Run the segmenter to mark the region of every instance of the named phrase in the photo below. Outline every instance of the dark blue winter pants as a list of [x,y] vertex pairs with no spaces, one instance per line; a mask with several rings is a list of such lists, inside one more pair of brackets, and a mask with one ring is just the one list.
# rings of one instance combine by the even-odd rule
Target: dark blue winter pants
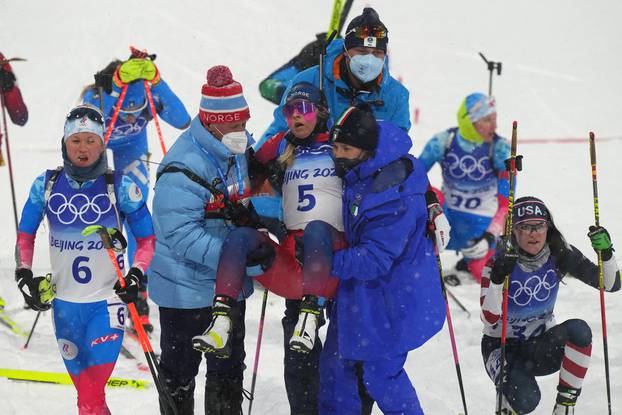
[[[160,343],[162,352],[160,366],[167,383],[168,388],[172,391],[192,384],[198,372],[202,357],[200,353],[192,348],[192,337],[203,334],[212,320],[211,307],[196,309],[179,309],[160,307],[161,338]],[[207,368],[206,379],[207,377],[206,388],[211,385],[230,382],[232,378],[239,382],[239,391],[241,400],[241,383],[245,367],[244,363],[245,355],[244,345],[245,329],[244,319],[245,313],[245,302],[241,301],[232,307],[231,316],[233,324],[232,343],[232,351],[230,357],[225,359],[219,358],[209,354],[205,354]],[[217,400],[218,396],[206,393],[205,407],[214,406],[219,402],[208,402],[209,398]]]
[[[307,354],[291,350],[289,346],[289,341],[292,335],[299,316],[301,300],[285,300],[286,307],[285,314],[282,320],[284,339],[284,375],[285,383],[291,414],[302,415],[316,415],[318,411],[319,373],[319,368],[320,354],[322,350],[322,343],[318,337],[315,343],[313,350]],[[320,326],[324,325],[325,321],[322,314]]]
[[320,364],[320,378],[319,411],[320,415],[360,415],[363,407],[359,389],[359,377],[362,371],[363,384],[369,394],[376,402],[383,414],[396,415],[416,415],[423,414],[416,392],[404,369],[407,353],[395,357],[373,361],[357,361],[345,359],[339,356],[336,320],[331,320],[329,326],[325,345],[321,355]]
[[[504,387],[504,394],[513,410],[519,414],[528,414],[535,410],[541,400],[541,393],[536,380],[536,376],[543,376],[552,374],[560,370],[566,343],[570,343],[580,347],[585,347],[591,344],[592,339],[591,330],[585,321],[578,319],[570,319],[550,329],[541,335],[522,342],[515,342],[509,339],[506,345],[506,356],[508,373]],[[488,365],[489,358],[493,353],[498,354],[500,341],[496,338],[485,336],[482,340],[482,351],[484,362]]]

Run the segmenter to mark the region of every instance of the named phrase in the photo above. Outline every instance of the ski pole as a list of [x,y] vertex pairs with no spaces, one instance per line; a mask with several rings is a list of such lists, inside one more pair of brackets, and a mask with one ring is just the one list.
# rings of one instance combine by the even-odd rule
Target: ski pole
[[446,286],[443,280],[443,288],[449,296],[463,311],[467,313],[467,315],[470,319],[471,313]]
[[501,74],[502,68],[502,62],[496,62],[487,60],[487,58],[482,54],[484,53],[479,52],[480,57],[483,59],[487,66],[487,70],[489,71],[489,84],[488,95],[492,97],[492,92],[493,72],[496,70],[498,76],[502,75]]
[[320,91],[323,91],[323,66],[324,56],[326,53],[326,46],[331,43],[336,36],[338,32],[334,31],[327,35],[327,40],[321,40],[321,45],[319,59],[319,87]]
[[[161,372],[154,351],[140,320],[135,304],[132,302],[127,305],[142,348],[145,354],[146,359],[158,393],[159,399],[166,414],[179,415],[175,404],[168,390],[162,384],[160,380],[161,376]],[[110,229],[97,225],[93,225],[85,228],[82,233],[85,237],[97,232],[100,237],[107,252],[110,260],[116,272],[121,287],[125,288],[126,283],[116,258],[114,251],[114,246],[113,239],[119,238],[120,231],[116,229]]]
[[2,108],[2,116],[4,129],[4,133],[6,145],[6,150],[8,163],[10,186],[12,199],[13,213],[16,233],[17,235],[18,229],[18,218],[16,202],[15,194],[15,190],[12,165],[12,161],[11,157],[8,131],[6,115],[6,109],[5,104],[4,95],[0,90],[0,104]]
[[128,86],[129,85],[125,84],[123,86],[116,105],[114,111],[110,124],[107,129],[104,139],[104,144],[107,145],[109,139],[116,121],[124,99],[127,92]]
[[249,404],[248,415],[251,415],[252,407],[253,402],[255,397],[254,395],[256,383],[258,368],[260,352],[265,316],[266,308],[268,296],[268,289],[264,289],[263,297],[262,302],[262,307],[260,317],[258,332],[257,342],[255,356],[253,368],[252,380],[250,394]]
[[32,337],[37,324],[41,314],[41,311],[38,311],[35,319],[30,331],[27,339],[23,347],[23,349],[27,349],[27,348]]
[[[601,320],[603,338],[604,360],[605,366],[606,384],[608,411],[609,415],[612,413],[611,402],[611,394],[609,369],[608,346],[607,337],[606,314],[604,292],[602,255],[601,251],[597,251],[598,258],[599,280]],[[594,217],[595,221],[595,226],[599,227],[599,213],[598,194],[597,177],[596,160],[595,137],[594,133],[590,131],[589,136],[590,159],[591,164],[593,191]]]
[[[442,292],[446,305],[446,309],[447,323],[455,365],[464,412],[464,415],[468,415],[466,400],[460,366],[458,353],[456,343],[453,327],[447,294],[448,292],[445,286],[443,275],[442,265],[438,251],[438,247],[436,247],[436,257],[439,273]],[[451,293],[450,295],[455,299],[455,298]]]
[[[508,212],[505,225],[505,235],[510,236],[512,231],[512,215],[514,204],[514,182],[515,176],[522,168],[522,156],[517,156],[517,122],[513,121],[512,129],[511,148],[511,155],[509,160],[506,160],[506,168],[509,174],[509,181]],[[510,274],[505,276],[503,291],[502,315],[501,346],[501,363],[497,395],[498,395],[497,410],[497,414],[501,413],[503,394],[503,389],[505,378],[506,344],[508,297]]]
[[156,110],[153,99],[152,94],[148,80],[144,80],[144,85],[146,93],[149,103],[151,111],[155,124],[159,139],[163,154],[165,156],[167,152],[160,126]]

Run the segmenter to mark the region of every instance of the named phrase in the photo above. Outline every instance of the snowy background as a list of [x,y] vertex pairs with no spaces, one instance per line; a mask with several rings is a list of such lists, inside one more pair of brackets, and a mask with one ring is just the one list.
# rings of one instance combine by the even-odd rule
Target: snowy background
[[[366,4],[375,7],[390,31],[391,74],[401,77],[411,93],[410,112],[420,109],[420,121],[411,128],[414,155],[420,152],[426,140],[436,132],[455,124],[455,114],[462,98],[473,91],[488,91],[488,73],[477,51],[503,64],[503,74],[494,80],[493,92],[499,107],[499,133],[509,137],[512,119],[519,122],[519,152],[525,156],[518,194],[541,196],[554,212],[557,223],[570,241],[593,258],[586,232],[593,219],[587,132],[592,129],[601,140],[597,145],[601,220],[617,243],[622,244],[622,201],[619,156],[622,152],[620,120],[622,27],[622,3],[616,0],[592,2],[565,0],[506,2],[487,0],[464,1],[355,1],[349,18],[358,15]],[[18,206],[23,206],[31,182],[41,171],[61,164],[59,145],[65,113],[76,103],[82,86],[92,82],[92,75],[114,58],[127,58],[129,44],[158,54],[157,63],[163,77],[195,116],[207,68],[217,64],[228,64],[237,80],[243,84],[252,115],[248,129],[259,136],[270,122],[274,106],[260,97],[257,87],[261,80],[327,27],[333,1],[296,2],[286,1],[170,1],[130,2],[113,0],[102,3],[61,0],[55,2],[0,0],[0,49],[7,57],[22,56],[29,61],[13,65],[31,115],[26,127],[9,126]],[[406,367],[417,389],[425,412],[431,414],[454,414],[462,410],[448,336],[446,328],[420,349],[411,353]],[[481,326],[478,315],[479,288],[472,282],[452,289],[471,312],[470,317],[451,304],[470,414],[492,413],[495,392],[484,371],[479,349]],[[607,413],[598,292],[572,280],[561,289],[556,310],[559,322],[574,316],[588,320],[595,335],[592,362],[576,412],[590,415]],[[270,295],[253,413],[289,414],[282,376],[282,299]],[[75,389],[70,386],[24,384],[0,379],[0,399],[3,414],[66,414],[75,412]],[[0,326],[0,367],[64,371],[54,338],[49,313],[44,314],[27,352],[20,349],[23,341]],[[36,313],[22,310],[22,301],[13,280],[14,229],[7,168],[0,168],[0,291],[14,319],[28,329]],[[622,412],[622,296],[606,295],[614,414]],[[157,414],[155,389],[141,391],[108,389],[108,401],[113,414]],[[250,298],[247,313],[247,366],[252,367],[261,295]],[[541,379],[542,401],[535,414],[551,413],[557,381],[556,375]],[[44,274],[49,268],[45,227],[39,230],[34,269]],[[114,373],[117,377],[150,378],[122,356]],[[149,133],[153,161],[162,159],[153,124]],[[200,374],[196,395],[196,413],[202,413],[203,392]],[[169,147],[180,131],[162,126]],[[449,253],[443,256],[444,267],[450,270],[457,258]],[[440,176],[436,168],[430,178],[438,186]],[[250,368],[245,385],[250,389]]]

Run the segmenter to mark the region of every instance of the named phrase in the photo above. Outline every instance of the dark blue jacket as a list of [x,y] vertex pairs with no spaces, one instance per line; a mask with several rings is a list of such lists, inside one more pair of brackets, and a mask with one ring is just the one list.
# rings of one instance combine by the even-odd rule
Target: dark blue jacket
[[440,286],[440,279],[432,240],[426,235],[427,215],[425,193],[429,185],[425,169],[419,161],[409,154],[411,139],[405,131],[388,122],[379,121],[379,149],[373,157],[361,163],[345,176],[343,202],[344,226],[349,248],[335,252],[331,274],[341,279],[332,318],[337,320],[339,351],[343,358],[355,360],[377,360],[402,354],[419,347],[441,329],[444,323],[445,309]]

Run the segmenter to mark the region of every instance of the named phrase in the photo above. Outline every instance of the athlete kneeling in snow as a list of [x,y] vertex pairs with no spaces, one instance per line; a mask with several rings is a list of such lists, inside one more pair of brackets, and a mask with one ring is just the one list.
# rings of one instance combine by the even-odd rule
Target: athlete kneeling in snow
[[[542,201],[534,197],[522,197],[514,203],[512,240],[498,245],[496,256],[487,263],[481,285],[481,317],[484,324],[484,335],[482,341],[482,352],[487,372],[495,384],[499,384],[502,293],[505,276],[509,274],[508,312],[505,381],[503,387],[502,414],[526,414],[535,411],[541,396],[535,377],[560,372],[557,398],[553,415],[574,415],[574,407],[589,365],[592,345],[591,329],[584,320],[572,319],[556,325],[553,312],[562,277],[568,274],[595,288],[599,287],[599,268],[589,260],[575,247],[567,243],[555,225],[548,209]],[[594,249],[601,252],[603,263],[603,285],[608,292],[620,290],[620,276],[608,231],[601,227],[590,227],[589,236]]]
[[416,392],[403,367],[409,351],[419,347],[442,328],[445,312],[432,239],[427,236],[428,214],[425,195],[429,185],[424,168],[419,161],[409,154],[412,143],[406,132],[390,123],[376,120],[368,108],[349,107],[331,129],[337,175],[344,181],[343,205],[344,227],[348,247],[328,256],[328,265],[332,275],[340,279],[337,295],[329,313],[330,323],[320,365],[320,414],[355,414],[361,411],[357,374],[361,372],[366,389],[384,413],[423,414]]
[[[52,303],[55,332],[62,357],[78,393],[78,414],[111,414],[105,402],[105,386],[116,362],[121,346],[126,315],[125,303],[136,301],[143,271],[148,267],[154,252],[154,237],[151,217],[139,188],[130,178],[108,170],[104,141],[104,123],[102,113],[96,108],[89,105],[80,105],[72,110],[67,117],[62,141],[63,167],[43,173],[34,182],[22,213],[16,245],[16,280],[25,300],[33,309],[41,311],[51,307],[42,297],[43,277],[34,278],[31,270],[36,232],[44,216],[48,217],[52,278],[51,282],[56,290],[56,297]],[[137,251],[131,268],[125,277],[126,287],[121,288],[107,252],[97,234],[86,237],[81,234],[84,228],[93,224],[121,229],[125,219],[137,239]],[[123,255],[117,257],[118,266],[123,269]],[[43,296],[50,297],[49,289]]]
[[[336,175],[326,125],[328,110],[324,96],[318,88],[310,83],[303,82],[293,86],[288,92],[283,109],[290,130],[278,134],[267,141],[255,155],[256,161],[250,166],[252,176],[260,176],[258,181],[269,175],[275,187],[282,189],[284,218],[287,234],[281,245],[272,242],[265,233],[249,227],[242,227],[231,231],[224,242],[216,276],[213,320],[205,333],[194,338],[195,349],[218,355],[230,355],[234,322],[231,317],[232,305],[241,292],[245,275],[256,275],[258,281],[273,292],[286,298],[286,315],[283,321],[285,340],[285,382],[292,414],[317,414],[317,398],[319,387],[319,361],[321,342],[314,342],[319,327],[323,322],[320,308],[315,305],[318,297],[333,297],[338,280],[330,278],[328,267],[317,260],[324,229],[329,227],[334,231],[329,242],[329,254],[334,248],[343,247],[341,203],[342,182]],[[289,344],[301,308],[306,309],[308,303],[312,306],[313,319],[309,319],[304,337],[300,336],[299,328]],[[309,221],[325,220],[322,227],[308,227]],[[303,350],[305,354],[297,353],[290,349],[290,345],[297,350]]]
[[451,128],[433,137],[426,145],[419,158],[428,172],[437,161],[441,166],[443,178],[444,209],[451,226],[451,238],[447,249],[460,251],[466,259],[469,271],[478,283],[481,279],[481,273],[486,261],[494,252],[494,244],[502,229],[508,209],[508,198],[509,186],[504,161],[509,158],[509,142],[496,134],[496,110],[494,100],[481,93],[475,93],[466,97],[458,111],[458,127]]

